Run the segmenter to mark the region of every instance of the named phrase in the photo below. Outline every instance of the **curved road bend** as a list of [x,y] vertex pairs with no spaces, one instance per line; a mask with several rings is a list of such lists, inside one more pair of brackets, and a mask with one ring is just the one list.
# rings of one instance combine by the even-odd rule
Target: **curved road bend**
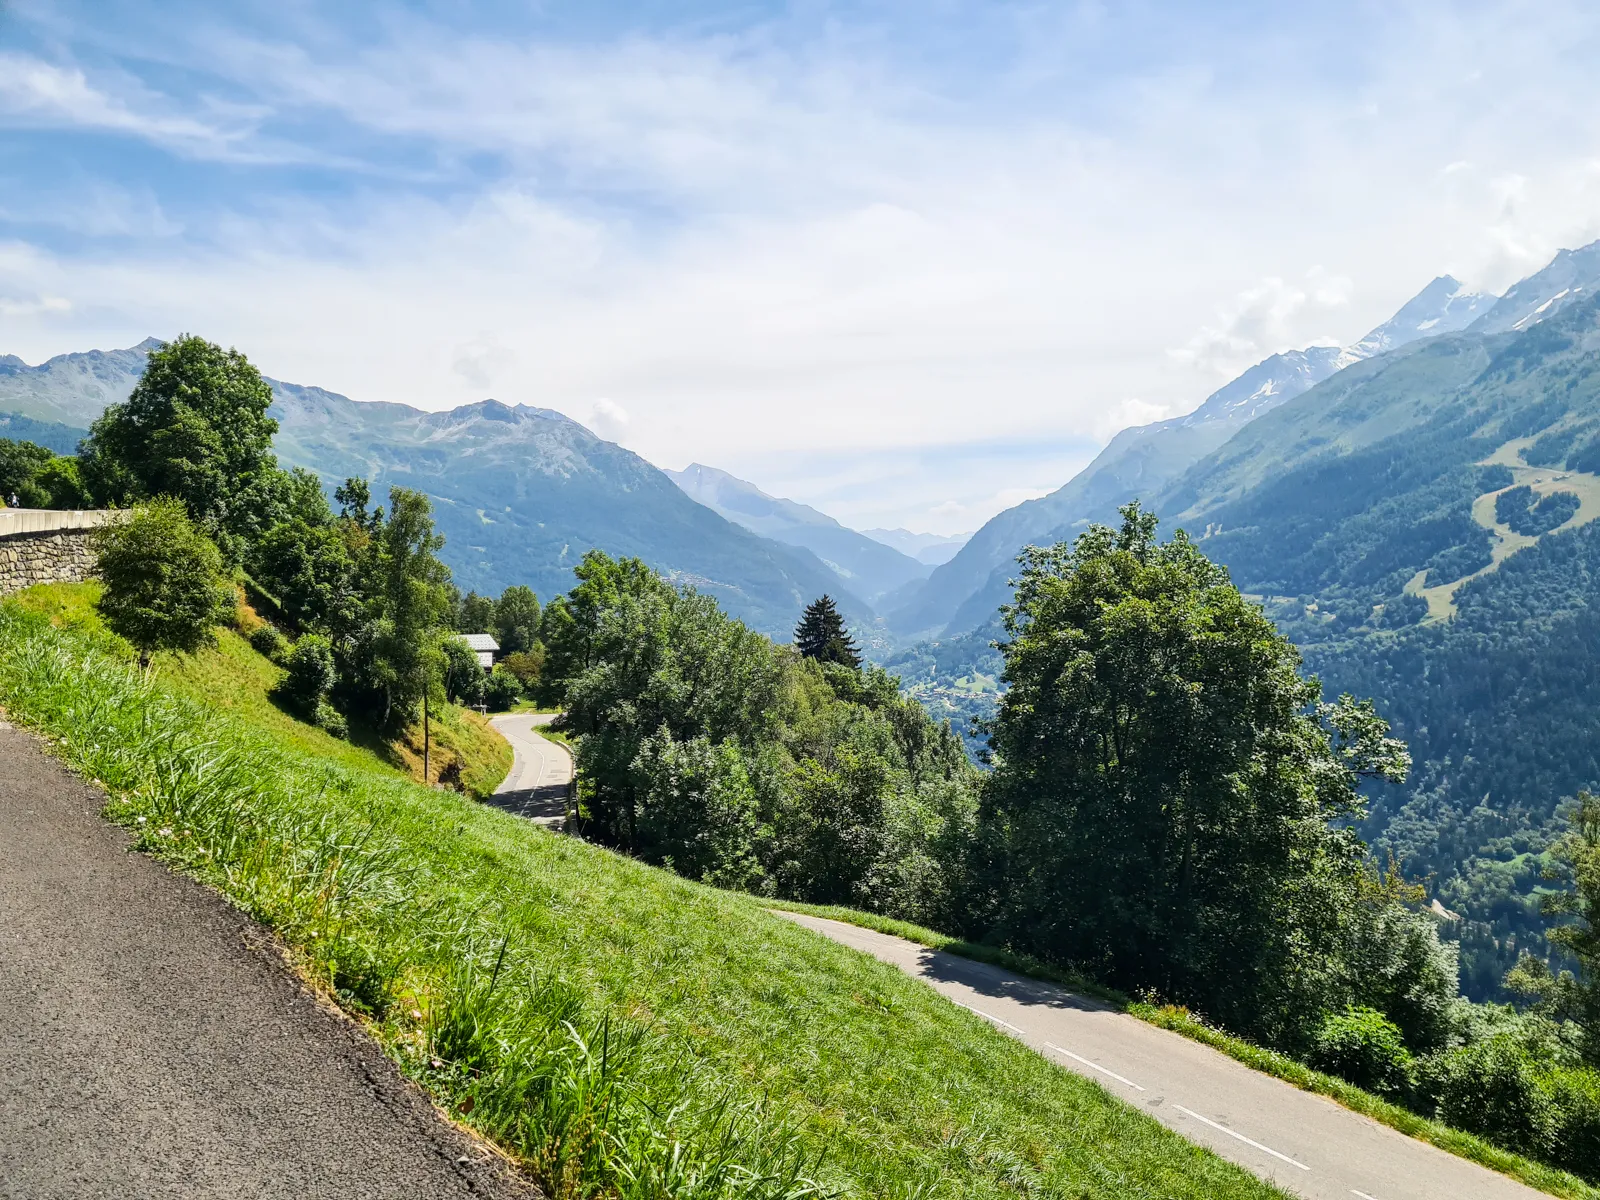
[[538,1193],[436,1112],[361,1030],[320,1004],[281,963],[268,934],[212,892],[129,850],[127,834],[98,816],[106,799],[47,758],[35,740],[0,721],[0,1196],[31,1200],[314,1197],[318,1200],[531,1200]]
[[1069,1070],[1084,1075],[1179,1133],[1290,1192],[1317,1200],[1535,1200],[1544,1193],[1395,1131],[1319,1096],[1247,1067],[1210,1048],[1040,981],[849,924],[776,910],[774,913],[904,970]]
[[573,761],[566,747],[540,736],[534,727],[552,722],[555,714],[518,713],[492,717],[491,722],[512,745],[515,757],[511,771],[487,803],[558,831],[564,823],[569,790],[573,775]]

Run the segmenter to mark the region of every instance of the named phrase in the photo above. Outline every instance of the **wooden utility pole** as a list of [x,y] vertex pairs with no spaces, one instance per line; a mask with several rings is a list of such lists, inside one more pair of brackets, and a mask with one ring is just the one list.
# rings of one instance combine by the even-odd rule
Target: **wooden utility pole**
[[431,785],[430,764],[430,745],[428,688],[425,682],[423,698],[424,734],[424,785]]

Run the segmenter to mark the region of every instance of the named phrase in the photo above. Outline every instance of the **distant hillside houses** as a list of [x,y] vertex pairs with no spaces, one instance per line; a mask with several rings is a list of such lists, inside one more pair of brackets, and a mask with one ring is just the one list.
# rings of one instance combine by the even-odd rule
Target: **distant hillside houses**
[[492,670],[500,646],[492,635],[484,633],[459,634],[461,638],[475,654],[479,665],[487,672]]

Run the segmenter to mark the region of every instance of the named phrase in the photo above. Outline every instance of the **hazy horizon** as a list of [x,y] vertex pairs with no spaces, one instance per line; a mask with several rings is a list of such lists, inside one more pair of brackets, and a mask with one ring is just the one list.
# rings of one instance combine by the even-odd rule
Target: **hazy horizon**
[[1577,4],[1362,5],[1289,11],[1263,3],[1043,10],[1023,5],[855,3],[539,8],[493,3],[313,6],[171,4],[154,14],[23,0],[0,9],[0,124],[9,149],[0,214],[0,349],[28,360],[189,330],[242,349],[273,377],[435,410],[490,397],[560,410],[666,468],[704,461],[858,527],[972,530],[1002,508],[1061,486],[1121,428],[1189,411],[1238,371],[1278,350],[1355,341],[1440,273],[1494,291],[1600,233],[1600,115],[1579,104],[1600,39],[1600,13]]

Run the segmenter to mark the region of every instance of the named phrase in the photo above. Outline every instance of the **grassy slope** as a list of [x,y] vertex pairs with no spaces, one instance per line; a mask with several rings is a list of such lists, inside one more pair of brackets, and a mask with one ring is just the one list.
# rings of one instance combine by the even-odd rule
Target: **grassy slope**
[[[513,1150],[553,1196],[799,1197],[801,1175],[842,1196],[1269,1197],[1279,1193],[1041,1057],[893,969],[770,916],[752,899],[707,888],[539,828],[451,793],[417,787],[374,763],[320,756],[305,742],[284,741],[254,706],[205,709],[172,673],[142,683],[132,669],[8,603],[0,606],[0,696],[9,716],[62,739],[51,748],[117,797],[108,809],[150,849],[216,887],[284,936],[308,974],[368,1020],[381,1042],[439,1101]],[[737,1158],[754,1174],[727,1168]]]
[[[290,746],[356,768],[388,767],[420,781],[422,777],[422,742],[420,726],[411,727],[394,743],[355,728],[350,741],[339,739],[286,713],[268,695],[283,676],[282,670],[253,649],[235,629],[219,629],[215,648],[192,655],[165,653],[155,656],[153,670],[173,690],[237,716]],[[459,764],[461,786],[471,795],[489,795],[510,770],[513,756],[508,742],[476,713],[450,705],[434,715],[431,728],[430,778],[434,781],[453,764]],[[102,624],[95,606],[100,590],[98,583],[40,585],[19,593],[14,601],[25,610],[46,616],[57,626],[78,631],[112,653],[130,653]]]
[[1084,977],[1003,948],[967,942],[905,921],[841,907],[784,902],[767,902],[774,907],[826,917],[897,936],[939,950],[985,962],[1022,974],[1053,982],[1122,1007],[1128,1014],[1208,1045],[1249,1066],[1305,1090],[1330,1097],[1346,1107],[1400,1131],[1523,1182],[1529,1186],[1571,1200],[1600,1200],[1600,1190],[1567,1172],[1541,1164],[1495,1146],[1478,1137],[1421,1116],[1336,1077],[1315,1070],[1283,1054],[1257,1046],[1206,1023],[1184,1008],[1133,1001]]

